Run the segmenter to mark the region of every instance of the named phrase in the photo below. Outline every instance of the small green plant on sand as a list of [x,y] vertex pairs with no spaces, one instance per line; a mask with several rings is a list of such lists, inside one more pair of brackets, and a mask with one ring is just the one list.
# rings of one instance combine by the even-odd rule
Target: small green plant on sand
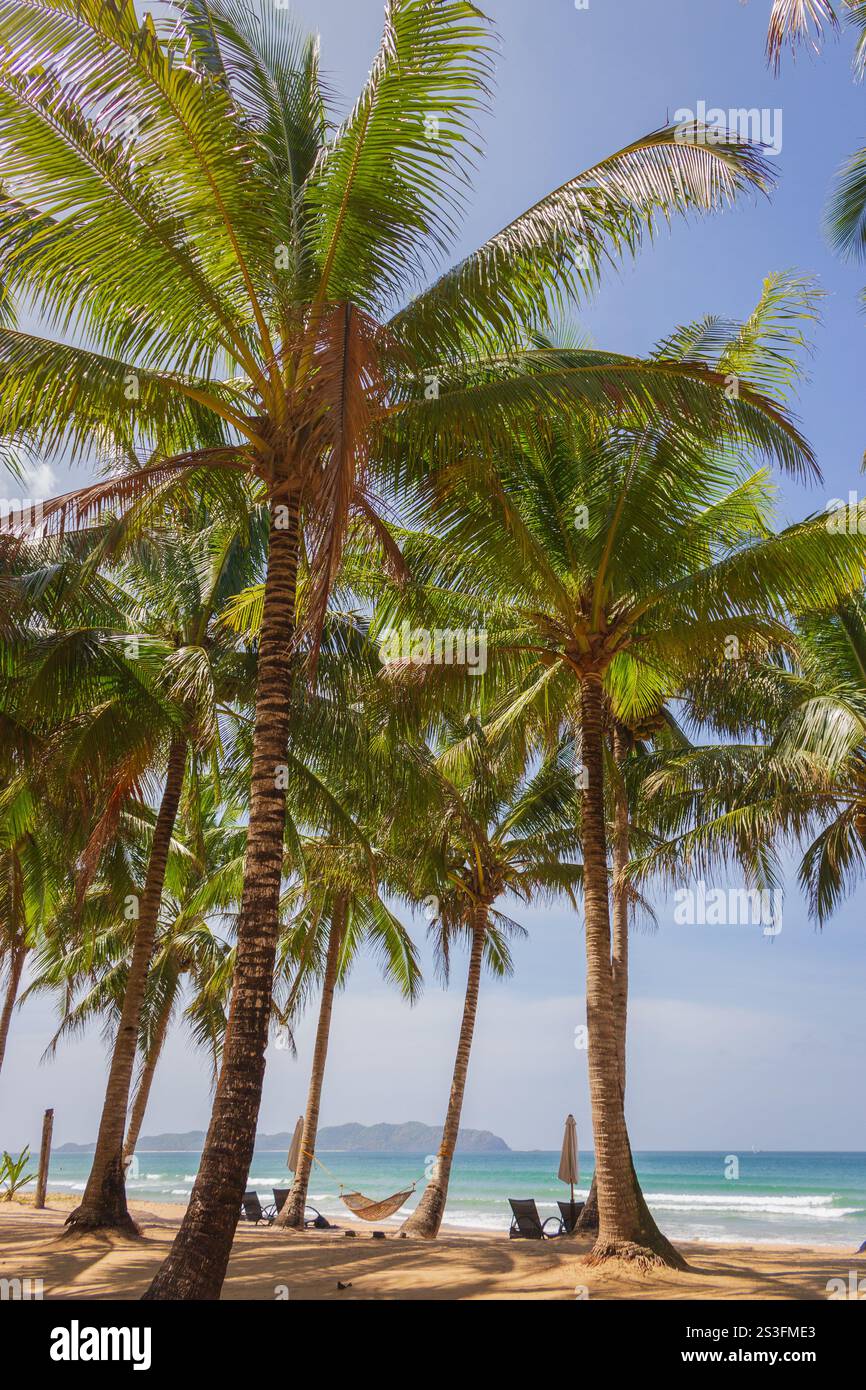
[[4,1150],[2,1160],[0,1164],[0,1184],[5,1190],[3,1200],[12,1201],[17,1191],[31,1181],[35,1175],[32,1171],[25,1171],[30,1155],[29,1146],[27,1146],[16,1159],[8,1152]]

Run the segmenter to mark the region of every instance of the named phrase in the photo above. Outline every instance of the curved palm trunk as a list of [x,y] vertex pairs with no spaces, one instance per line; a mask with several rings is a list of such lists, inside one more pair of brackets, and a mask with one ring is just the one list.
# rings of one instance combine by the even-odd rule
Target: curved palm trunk
[[[612,977],[617,1036],[617,1053],[621,1088],[624,1100],[626,1081],[626,1053],[627,1029],[629,922],[627,881],[625,877],[630,858],[628,802],[622,787],[617,785],[614,793],[615,807],[615,831],[613,849],[612,919]],[[597,1180],[594,1172],[587,1199],[575,1229],[575,1234],[597,1234],[599,1227]],[[614,756],[619,768],[623,768],[627,750],[622,729],[617,724],[613,734]]]
[[[299,496],[295,493],[273,496],[262,630],[260,634],[251,791],[243,890],[230,1011],[211,1121],[190,1202],[174,1244],[144,1299],[218,1299],[223,1283],[252,1158],[265,1069],[277,937],[285,820],[285,788],[277,770],[285,762],[291,711],[291,664],[299,548]],[[278,509],[286,505],[288,525],[278,526]]]
[[16,1002],[27,951],[27,945],[20,945],[11,947],[9,955],[9,969],[2,1011],[0,1015],[0,1070],[2,1067],[12,1015]]
[[345,903],[339,903],[336,908],[329,935],[325,973],[318,1020],[299,1162],[290,1194],[276,1222],[279,1226],[303,1229],[308,1188],[317,1137],[320,1103],[328,1050],[333,1001],[338,971],[340,947],[343,935],[346,912]]
[[185,774],[187,747],[186,738],[176,734],[171,743],[164,789],[155,827],[119,1024],[114,1044],[93,1162],[82,1202],[68,1217],[65,1225],[72,1232],[110,1227],[137,1236],[138,1230],[128,1212],[124,1180],[123,1153],[124,1131],[140,1030],[141,1014],[155,936],[169,851]]
[[487,910],[485,906],[479,912],[474,926],[463,1014],[443,1135],[434,1171],[415,1210],[403,1224],[400,1232],[432,1240],[437,1236],[444,1216],[453,1157],[457,1141],[476,1017],[487,924]]
[[125,1174],[134,1155],[149,1100],[152,1085],[156,1069],[167,1035],[174,1002],[174,991],[171,990],[159,1015],[151,1047],[145,1059],[132,1107],[123,1147],[123,1166]]
[[587,778],[582,801],[582,827],[587,968],[587,1020],[589,1040],[589,1078],[593,1123],[600,1233],[589,1258],[593,1264],[611,1258],[625,1259],[646,1267],[659,1264],[682,1268],[684,1262],[657,1227],[641,1193],[634,1168],[624,1112],[619,1060],[618,1027],[612,966],[602,752],[602,701],[601,678],[593,674],[581,680],[581,724],[583,757]]

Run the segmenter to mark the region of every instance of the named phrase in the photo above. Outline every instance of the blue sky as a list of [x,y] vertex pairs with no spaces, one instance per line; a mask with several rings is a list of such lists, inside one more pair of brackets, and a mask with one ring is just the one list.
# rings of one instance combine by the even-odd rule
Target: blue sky
[[[775,196],[711,219],[678,224],[604,285],[596,302],[576,316],[600,346],[641,353],[676,325],[711,312],[733,317],[748,314],[766,273],[790,267],[817,274],[827,295],[810,376],[796,408],[825,475],[810,489],[783,480],[781,514],[788,520],[861,486],[860,463],[866,443],[864,320],[857,303],[866,267],[839,263],[821,233],[821,214],[834,169],[866,138],[866,89],[850,79],[851,40],[830,44],[821,60],[787,58],[779,81],[766,70],[762,46],[771,0],[590,0],[589,10],[577,10],[572,0],[487,0],[502,39],[495,110],[485,125],[487,149],[456,255],[469,250],[554,186],[672,116],[680,108],[782,108],[780,186]],[[866,1113],[862,1105],[862,1059],[866,1045],[866,932],[858,895],[821,934],[813,930],[792,880],[781,934],[770,941],[758,927],[676,927],[672,900],[658,902],[659,929],[633,935],[628,1112],[636,1148],[866,1149]],[[584,1012],[582,925],[564,910],[516,912],[531,934],[515,951],[516,977],[483,988],[463,1122],[496,1131],[515,1147],[556,1147],[566,1111],[576,1113],[583,1147],[590,1141],[585,1055],[573,1045]],[[322,1122],[440,1120],[446,1101],[459,1016],[463,961],[455,960],[453,987],[446,995],[431,976],[421,1003],[410,1013],[363,962],[337,1004]],[[2,1082],[3,1144],[10,1148],[36,1139],[42,1108],[55,1105],[57,1141],[94,1137],[106,1064],[97,1035],[65,1047],[54,1063],[36,1066],[52,1022],[49,1005],[34,1002],[16,1017]],[[352,102],[379,41],[381,0],[297,0],[295,12],[323,35],[323,63],[335,90]],[[206,1068],[179,1034],[171,1044],[154,1091],[146,1132],[205,1127],[210,1109]],[[303,1106],[313,1026],[308,1017],[299,1032],[299,1060],[271,1048],[260,1127],[268,1131],[288,1128]],[[48,461],[59,489],[67,485],[68,471]]]

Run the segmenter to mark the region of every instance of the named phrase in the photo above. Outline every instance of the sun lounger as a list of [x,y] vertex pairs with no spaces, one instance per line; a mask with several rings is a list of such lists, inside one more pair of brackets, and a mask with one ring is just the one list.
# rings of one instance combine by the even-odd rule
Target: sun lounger
[[[512,1240],[519,1238],[536,1240],[551,1239],[562,1234],[563,1223],[560,1217],[551,1216],[543,1224],[538,1213],[535,1200],[509,1200],[513,1215],[509,1236]],[[552,1222],[556,1224],[556,1231],[547,1232],[546,1226]]]
[[276,1217],[276,1211],[272,1208],[263,1209],[257,1192],[253,1190],[245,1192],[242,1202],[241,1220],[257,1225],[263,1221],[270,1225]]
[[585,1204],[584,1202],[568,1202],[558,1201],[558,1206],[561,1216],[562,1229],[560,1234],[572,1234]]

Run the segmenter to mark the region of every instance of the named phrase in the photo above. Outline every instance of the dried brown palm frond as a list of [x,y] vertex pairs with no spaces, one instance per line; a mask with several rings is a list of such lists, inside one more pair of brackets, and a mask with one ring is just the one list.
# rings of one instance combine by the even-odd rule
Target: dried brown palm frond
[[838,31],[840,26],[835,10],[828,0],[774,0],[767,37],[767,52],[768,60],[778,72],[780,66],[782,51],[787,41],[794,51],[800,43],[807,42],[815,52],[819,52],[826,28]]

